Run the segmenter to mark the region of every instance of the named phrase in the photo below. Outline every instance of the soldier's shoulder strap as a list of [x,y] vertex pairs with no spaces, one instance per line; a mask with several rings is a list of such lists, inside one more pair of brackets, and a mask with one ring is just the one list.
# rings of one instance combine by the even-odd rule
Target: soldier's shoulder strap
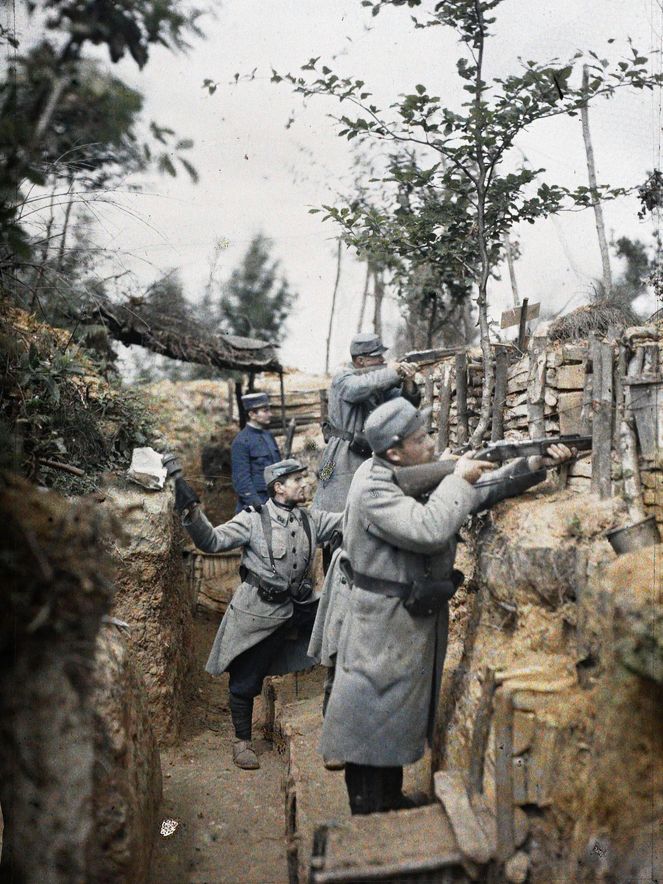
[[268,506],[266,505],[261,507],[260,514],[261,525],[264,539],[267,547],[272,572],[276,574],[276,568],[272,548],[272,532],[271,515]]

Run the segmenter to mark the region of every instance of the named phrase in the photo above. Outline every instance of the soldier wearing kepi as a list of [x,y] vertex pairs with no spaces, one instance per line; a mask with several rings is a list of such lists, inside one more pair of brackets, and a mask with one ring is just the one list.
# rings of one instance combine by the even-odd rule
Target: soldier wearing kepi
[[343,511],[351,482],[355,472],[372,452],[363,435],[364,424],[369,414],[381,403],[402,396],[418,406],[421,397],[413,380],[417,367],[408,363],[392,362],[386,365],[383,354],[388,350],[377,335],[370,333],[360,333],[352,339],[350,347],[352,365],[344,368],[332,378],[328,396],[328,418],[324,430],[327,443],[321,458],[318,471],[319,482],[312,508],[336,512]]
[[482,489],[481,474],[494,468],[492,464],[474,460],[469,453],[458,459],[453,474],[444,478],[425,504],[405,495],[393,479],[396,468],[430,462],[433,458],[433,443],[426,431],[427,410],[420,412],[402,398],[379,406],[368,419],[364,430],[375,455],[358,469],[349,492],[344,524],[344,548],[350,559],[353,585],[339,637],[336,678],[324,719],[320,749],[324,757],[345,760],[345,778],[352,813],[371,813],[412,806],[412,801],[402,793],[403,766],[419,760],[432,736],[448,630],[448,604],[463,576],[453,568],[456,548],[456,533],[467,516],[543,480],[546,466],[554,465],[573,456],[567,447],[551,444],[547,458],[521,458],[491,473]]
[[278,446],[272,434],[268,429],[271,419],[271,413],[268,395],[264,393],[253,393],[242,396],[242,404],[248,418],[246,426],[239,432],[232,442],[231,451],[232,485],[238,497],[236,513],[248,506],[255,506],[266,502],[268,495],[263,475],[265,467],[280,460],[281,456]]
[[340,526],[342,514],[306,511],[298,505],[306,500],[303,479],[304,468],[296,459],[287,459],[264,468],[264,482],[271,498],[265,505],[244,510],[222,526],[213,527],[198,506],[199,501],[195,493],[182,478],[176,478],[176,509],[183,514],[183,524],[197,547],[205,552],[214,553],[239,547],[243,548],[240,571],[241,583],[235,592],[220,625],[205,668],[214,676],[229,671],[230,707],[235,733],[233,761],[243,769],[258,769],[259,763],[251,742],[251,726],[254,697],[260,693],[265,676],[298,671],[315,664],[306,652],[318,602],[309,575],[316,545],[327,541]]

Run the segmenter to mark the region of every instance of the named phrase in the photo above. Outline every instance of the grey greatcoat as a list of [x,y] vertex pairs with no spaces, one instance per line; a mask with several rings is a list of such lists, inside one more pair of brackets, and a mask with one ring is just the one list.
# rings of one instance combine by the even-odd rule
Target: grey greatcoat
[[[350,366],[345,368],[335,375],[331,383],[328,396],[328,417],[330,424],[340,430],[353,434],[362,432],[366,418],[378,405],[402,395],[400,375],[393,369],[386,366],[369,371],[356,369]],[[347,496],[354,473],[367,457],[350,450],[350,441],[333,436],[328,442],[320,460],[318,471],[318,484],[312,508],[332,512],[343,512]],[[420,396],[416,394],[404,396],[417,405]]]
[[349,559],[344,550],[340,548],[333,553],[320,596],[319,603],[308,649],[308,655],[329,668],[335,665],[340,631],[350,600],[351,585],[348,570]]
[[[376,767],[399,766],[417,761],[424,753],[426,739],[431,740],[447,640],[448,607],[446,603],[435,616],[412,617],[399,599],[370,592],[355,586],[351,590],[346,614],[340,631],[335,681],[324,721],[320,748],[323,756]],[[454,474],[444,479],[425,504],[404,495],[394,481],[393,466],[376,456],[358,469],[348,497],[344,529],[344,545],[355,573],[406,583],[423,576],[427,568],[434,579],[449,579],[455,559],[456,533],[467,516],[543,480],[545,471],[530,472],[525,458],[490,474],[490,480],[514,477],[508,488],[474,487]]]
[[[184,518],[183,524],[197,547],[205,552],[214,553],[239,547],[243,548],[241,563],[251,572],[275,587],[284,588],[297,586],[306,573],[309,542],[304,529],[302,511],[296,507],[291,511],[277,505],[271,500],[265,505],[271,518],[272,534],[272,550],[276,572],[272,571],[267,544],[263,534],[260,514],[254,511],[242,511],[225,524],[214,528],[201,510],[196,508],[190,518]],[[236,590],[221,622],[206,665],[206,670],[215,676],[224,672],[234,658],[266,637],[291,618],[294,602],[290,598],[278,604],[263,601],[252,584],[243,581]],[[274,659],[272,675],[301,670],[315,663],[306,654],[308,635],[284,642],[283,651]],[[318,511],[309,513],[311,530],[311,558],[316,544],[328,542],[335,530],[340,530],[342,515]],[[304,604],[314,604],[318,599],[314,593]]]

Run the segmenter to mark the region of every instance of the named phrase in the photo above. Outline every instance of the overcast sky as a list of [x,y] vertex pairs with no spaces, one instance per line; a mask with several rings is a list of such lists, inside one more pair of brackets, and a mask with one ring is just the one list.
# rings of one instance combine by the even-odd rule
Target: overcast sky
[[[200,298],[216,241],[224,241],[219,274],[227,277],[256,232],[261,231],[274,240],[274,253],[299,297],[282,350],[284,363],[313,371],[322,369],[329,307],[335,272],[335,228],[307,210],[327,201],[348,176],[352,156],[347,141],[338,138],[328,114],[337,110],[330,99],[310,98],[306,105],[285,86],[270,84],[270,70],[295,71],[313,55],[342,75],[361,77],[380,104],[422,82],[450,106],[461,99],[454,67],[460,50],[447,28],[414,31],[408,8],[386,9],[376,19],[355,0],[226,0],[203,25],[206,35],[185,57],[154,49],[143,73],[128,60],[117,66],[118,72],[146,95],[146,116],[196,140],[191,156],[201,175],[196,187],[183,175],[174,180],[153,175],[141,195],[122,196],[122,203],[138,217],[105,210],[99,235],[106,248],[120,248],[123,262],[147,282],[166,269],[179,267],[190,299]],[[499,8],[496,31],[487,48],[487,73],[497,76],[515,70],[518,56],[540,60],[571,55],[579,47],[613,56],[625,49],[627,35],[646,53],[661,48],[661,2],[656,0],[506,0]],[[600,259],[591,211],[568,214],[515,231],[523,252],[516,269],[521,295],[553,307],[576,306],[586,298],[592,278],[600,275]],[[628,186],[642,182],[647,171],[660,164],[661,93],[629,93],[591,107],[591,124],[599,181]],[[587,184],[587,173],[579,119],[560,119],[539,125],[518,143],[532,164],[545,167],[547,181],[570,185]],[[345,358],[349,338],[355,330],[364,271],[350,253],[345,253],[332,346],[333,364]],[[629,197],[604,207],[608,232],[651,240],[652,224],[637,221],[637,200]],[[493,316],[511,304],[507,279],[490,285],[489,298]],[[398,311],[394,302],[387,305],[386,340],[392,334]],[[246,74],[257,68],[254,81],[230,85],[235,73]],[[214,96],[201,87],[205,77],[220,83]],[[660,56],[651,68],[660,71]]]

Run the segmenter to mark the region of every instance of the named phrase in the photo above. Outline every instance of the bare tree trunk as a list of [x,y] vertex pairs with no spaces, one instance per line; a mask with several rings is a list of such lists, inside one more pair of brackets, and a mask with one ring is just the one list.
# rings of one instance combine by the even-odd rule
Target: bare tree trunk
[[504,244],[505,252],[509,273],[512,291],[514,306],[518,307],[520,304],[520,300],[516,276],[511,243],[509,233],[505,231],[504,238]]
[[[612,281],[609,254],[601,203],[598,194],[595,164],[589,125],[589,110],[586,102],[581,109],[582,130],[586,153],[589,182],[601,257],[603,273],[603,282],[605,294],[609,295],[612,289]],[[587,65],[584,64],[582,85],[584,91],[588,91],[589,74]]]
[[337,248],[337,264],[336,275],[332,298],[332,302],[330,312],[328,331],[326,343],[325,372],[327,375],[329,373],[330,351],[330,346],[337,294],[341,270],[342,241],[339,236]]
[[374,332],[378,337],[382,338],[382,305],[384,294],[384,281],[382,271],[374,270],[373,279],[374,277],[374,309],[373,324]]
[[367,260],[366,265],[366,276],[363,290],[357,329],[357,333],[361,333],[364,319],[368,293],[369,285],[372,269],[370,261]]
[[64,256],[68,229],[73,202],[73,193],[71,193],[74,181],[73,176],[68,176],[70,196],[66,209],[58,252],[57,265],[57,271],[60,272],[64,261]]
[[437,310],[438,301],[437,292],[433,296],[431,307],[431,311],[428,324],[426,345],[428,349],[433,348],[433,340]]
[[[490,424],[492,415],[491,402],[494,372],[487,309],[487,286],[490,270],[485,222],[486,179],[487,175],[481,129],[478,125],[476,132],[477,177],[476,182],[477,208],[477,231],[480,259],[480,273],[477,303],[479,311],[480,342],[482,351],[483,373],[481,403],[478,423],[470,439],[472,446],[478,446]],[[480,26],[475,81],[475,103],[478,119],[480,115],[482,96],[482,69],[484,46],[484,26],[482,9],[479,0],[475,0],[475,8]]]

